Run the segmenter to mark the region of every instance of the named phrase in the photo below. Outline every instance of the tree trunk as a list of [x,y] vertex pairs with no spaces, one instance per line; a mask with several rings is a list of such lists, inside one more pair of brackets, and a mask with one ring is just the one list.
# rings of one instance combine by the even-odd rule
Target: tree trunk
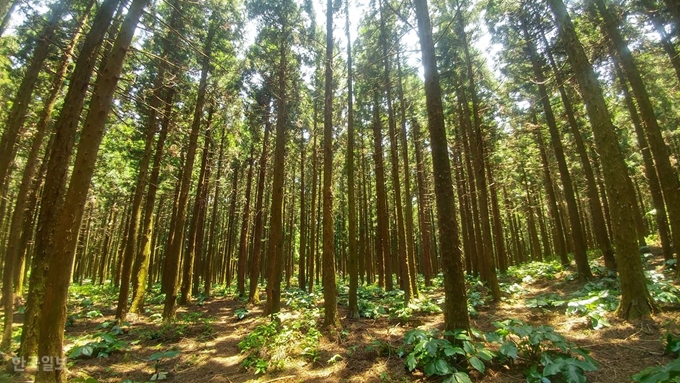
[[267,296],[265,314],[274,314],[280,311],[281,284],[283,260],[283,194],[285,163],[286,126],[288,122],[288,100],[286,91],[287,77],[288,50],[289,26],[285,15],[281,14],[279,18],[281,28],[278,77],[278,84],[276,106],[277,106],[276,141],[274,155],[272,190],[270,217],[270,228],[268,250],[268,279],[266,288]]
[[382,127],[379,109],[378,95],[374,93],[373,100],[373,119],[372,123],[373,127],[374,154],[376,185],[377,213],[377,261],[379,276],[379,286],[392,291],[391,257],[388,228],[388,217],[386,199],[385,182],[382,141]]
[[449,330],[462,329],[469,331],[470,327],[462,261],[462,255],[460,251],[456,216],[453,203],[454,199],[453,187],[448,153],[440,86],[428,7],[426,0],[416,0],[415,5],[423,64],[427,112],[435,180],[435,192],[439,230],[439,243],[444,273],[445,302],[444,307],[445,328]]
[[[357,225],[355,191],[354,150],[354,125],[353,90],[353,78],[352,55],[351,44],[347,43],[347,106],[348,110],[347,123],[347,147],[345,159],[347,170],[348,228],[348,245],[349,249],[348,260],[349,285],[348,300],[348,310],[347,317],[351,319],[355,319],[360,317],[357,298],[358,280],[358,266],[356,229]],[[349,14],[350,0],[346,0],[345,9],[345,16],[346,20],[345,31],[347,42],[351,41],[350,37]]]
[[606,190],[610,203],[610,209],[612,222],[613,240],[615,246],[622,294],[620,304],[615,313],[621,318],[630,319],[645,317],[656,311],[656,307],[648,292],[642,264],[635,239],[636,235],[635,220],[629,213],[637,207],[633,191],[630,184],[625,163],[604,97],[596,75],[577,36],[569,14],[562,0],[547,0],[555,17],[560,37],[563,41],[586,105],[586,110],[592,125],[597,149],[601,157]]
[[[27,116],[28,109],[33,98],[33,93],[38,82],[38,77],[51,50],[50,47],[56,39],[58,28],[63,16],[72,6],[71,1],[67,0],[54,3],[50,13],[49,19],[37,37],[37,42],[23,78],[15,96],[12,101],[0,143],[0,190],[4,190],[10,178],[8,173],[17,151],[16,145]],[[3,17],[6,9],[2,9]]]
[[68,170],[75,140],[76,130],[87,92],[86,92],[97,58],[100,47],[116,8],[120,0],[107,0],[100,6],[91,27],[81,47],[75,67],[69,82],[69,88],[63,102],[63,106],[53,128],[56,133],[51,150],[44,160],[47,164],[47,176],[45,180],[38,218],[38,229],[35,240],[35,253],[32,261],[27,302],[22,335],[20,357],[28,358],[34,354],[37,348],[41,310],[45,287],[44,283],[47,252],[53,248],[55,222],[60,215]]
[[432,263],[432,252],[431,248],[432,244],[432,238],[431,231],[432,224],[430,218],[429,196],[426,190],[426,182],[425,169],[423,154],[422,141],[420,137],[420,124],[413,118],[412,123],[413,132],[412,136],[416,161],[416,168],[418,195],[418,215],[421,243],[421,266],[425,281],[426,286],[432,286],[431,280],[433,276]]
[[262,152],[260,158],[254,221],[254,228],[252,252],[250,267],[250,274],[248,302],[255,305],[260,302],[258,288],[258,282],[260,270],[260,256],[263,239],[264,221],[263,202],[265,183],[265,178],[267,170],[268,144],[271,126],[270,115],[270,101],[268,96],[261,95],[258,100],[259,108],[261,109],[264,126],[264,136],[262,140]]
[[587,254],[587,248],[583,229],[581,224],[570,172],[566,160],[562,143],[560,137],[561,136],[555,119],[547,89],[545,85],[546,80],[543,71],[542,65],[537,52],[527,28],[526,21],[522,20],[521,25],[532,65],[541,105],[542,105],[550,136],[550,142],[553,149],[558,166],[559,173],[567,206],[568,215],[571,228],[571,235],[574,245],[574,258],[576,263],[579,279],[585,281],[592,278],[592,274],[588,263]]
[[326,25],[325,83],[324,130],[324,170],[323,199],[323,272],[324,318],[324,327],[340,328],[340,323],[338,316],[336,276],[334,248],[333,199],[333,77],[332,71],[333,51],[333,0],[327,0]]
[[[670,162],[669,153],[656,118],[652,104],[635,61],[626,43],[619,32],[617,23],[603,0],[594,0],[604,23],[603,24],[610,41],[612,50],[616,53],[614,57],[620,64],[632,90],[633,95],[637,102],[650,150],[656,166],[658,177],[665,200],[673,242],[675,249],[680,249],[680,192],[680,180],[678,176]],[[677,258],[680,263],[680,251],[677,251]],[[680,266],[677,273],[680,277]]]
[[191,177],[198,144],[198,139],[207,88],[207,77],[210,70],[210,60],[212,56],[212,42],[218,26],[214,15],[211,20],[201,59],[202,65],[198,91],[191,129],[189,143],[181,181],[181,185],[177,207],[177,216],[174,229],[170,234],[165,260],[168,280],[163,313],[163,317],[166,322],[175,319],[175,307],[178,291],[180,254],[183,248],[184,230],[189,190],[191,186]]
[[248,249],[249,238],[249,221],[250,205],[253,171],[254,146],[251,144],[250,153],[248,159],[248,170],[245,194],[245,202],[243,206],[241,231],[240,232],[239,248],[237,270],[237,288],[239,293],[239,297],[245,297],[245,280]]
[[[93,92],[89,110],[82,129],[69,187],[64,199],[62,214],[58,217],[54,229],[54,247],[49,249],[46,258],[47,272],[45,278],[45,291],[39,335],[38,356],[63,356],[63,341],[66,318],[66,307],[70,274],[74,258],[77,230],[81,221],[99,147],[104,134],[107,118],[126,55],[147,0],[133,0],[119,32],[105,66],[98,76]],[[36,376],[36,382],[53,382],[66,383],[66,374],[64,370],[47,371],[39,369]]]

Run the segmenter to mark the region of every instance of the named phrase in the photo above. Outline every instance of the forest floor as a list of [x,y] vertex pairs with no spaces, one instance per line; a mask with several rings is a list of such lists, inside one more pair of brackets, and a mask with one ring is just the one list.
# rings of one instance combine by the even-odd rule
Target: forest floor
[[[262,315],[264,303],[249,307],[231,291],[217,290],[210,300],[195,300],[193,305],[179,308],[176,323],[165,324],[160,320],[161,300],[156,296],[150,298],[144,315],[128,315],[128,323],[114,327],[115,291],[111,288],[88,285],[73,287],[69,303],[69,319],[66,331],[68,353],[73,356],[68,362],[69,382],[131,383],[159,380],[196,383],[255,382],[441,382],[443,377],[428,377],[421,371],[408,372],[404,357],[404,335],[411,329],[443,329],[443,316],[435,306],[443,304],[443,289],[439,278],[433,288],[423,289],[419,302],[407,308],[397,303],[401,298],[400,293],[384,294],[377,289],[365,288],[360,300],[361,319],[346,319],[346,296],[340,298],[341,330],[329,331],[321,328],[323,319],[321,295],[292,292],[284,294],[285,303],[280,317],[281,325],[276,336],[269,332],[271,320]],[[632,375],[650,366],[664,365],[674,359],[664,353],[666,335],[680,333],[679,291],[670,271],[664,270],[661,257],[649,257],[647,267],[654,280],[653,293],[665,308],[650,320],[633,323],[617,320],[612,311],[617,300],[615,293],[609,294],[607,278],[596,279],[585,286],[576,280],[572,270],[564,270],[556,263],[535,263],[502,276],[503,300],[493,304],[479,282],[469,279],[472,327],[488,333],[497,329],[494,323],[514,317],[532,326],[548,325],[578,347],[588,350],[599,365],[598,370],[584,373],[589,382],[628,382]],[[528,364],[518,362],[488,363],[484,375],[474,371],[469,374],[475,382],[524,382]],[[31,381],[30,375],[6,375],[0,376],[0,381],[18,382]],[[17,314],[14,322],[21,323],[23,315]],[[594,271],[603,271],[593,261]]]

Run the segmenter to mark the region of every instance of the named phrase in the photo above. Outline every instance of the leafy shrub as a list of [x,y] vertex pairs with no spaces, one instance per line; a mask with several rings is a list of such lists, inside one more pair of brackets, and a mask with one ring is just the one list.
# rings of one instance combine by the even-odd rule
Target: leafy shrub
[[527,362],[530,366],[526,374],[528,383],[541,383],[550,381],[548,377],[558,375],[568,383],[581,383],[585,382],[584,372],[597,370],[597,361],[588,355],[588,351],[577,347],[569,342],[561,335],[555,332],[553,328],[545,325],[534,327],[515,319],[511,319],[493,323],[497,330],[486,334],[487,341],[500,343],[499,353],[503,359],[515,362],[521,359]]
[[[404,339],[407,352],[405,364],[409,371],[420,369],[428,376],[436,375],[449,377],[444,382],[471,382],[467,373],[471,368],[483,373],[485,370],[485,362],[491,361],[495,355],[481,343],[473,341],[472,337],[462,330],[443,332],[441,339],[439,332],[435,330],[426,331],[419,329],[415,329],[406,333]],[[448,339],[454,339],[453,343]]]
[[101,332],[93,335],[93,338],[98,339],[98,340],[73,347],[68,354],[69,358],[74,359],[88,357],[98,357],[105,358],[114,352],[125,350],[129,347],[127,343],[117,339],[113,334]]

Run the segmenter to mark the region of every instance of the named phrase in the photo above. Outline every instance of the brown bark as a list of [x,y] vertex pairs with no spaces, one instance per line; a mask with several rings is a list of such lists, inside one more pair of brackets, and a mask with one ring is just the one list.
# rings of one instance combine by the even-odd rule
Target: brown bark
[[635,129],[638,145],[643,157],[645,175],[647,179],[652,200],[656,212],[655,216],[664,258],[665,260],[672,259],[673,254],[671,241],[666,212],[666,208],[657,173],[644,130],[634,102],[630,94],[627,82],[620,66],[615,62],[615,70],[630,114],[631,120]]
[[426,190],[426,183],[425,168],[423,154],[422,141],[420,137],[420,124],[414,118],[412,121],[414,148],[416,163],[416,168],[418,195],[418,215],[421,243],[421,269],[424,275],[425,283],[426,286],[432,286],[431,279],[433,278],[431,240],[432,240],[431,231],[432,224],[430,220],[429,194]]
[[243,206],[241,231],[240,232],[239,249],[237,262],[237,288],[239,293],[239,297],[245,297],[245,280],[249,238],[249,223],[250,205],[253,171],[254,146],[251,144],[250,153],[248,159],[248,169],[245,194],[245,202]]
[[31,196],[35,196],[38,192],[37,188],[39,183],[34,180],[39,168],[38,164],[40,152],[45,137],[48,131],[48,126],[51,121],[52,113],[59,97],[73,52],[80,38],[81,32],[90,10],[88,6],[83,14],[78,27],[71,41],[63,53],[60,65],[55,72],[50,83],[50,92],[40,113],[35,133],[32,139],[31,149],[27,158],[10,223],[10,230],[8,235],[7,246],[4,256],[2,303],[5,309],[4,332],[0,349],[6,349],[10,346],[12,333],[14,297],[14,287],[17,281],[15,269],[19,267],[24,257],[25,247],[21,246],[21,239],[23,235],[29,236],[30,227],[25,227],[24,223],[27,218],[32,215],[32,210],[26,210],[31,205]]
[[268,278],[266,289],[267,297],[265,313],[270,314],[278,313],[280,309],[281,284],[283,260],[283,246],[284,242],[283,229],[283,206],[285,159],[286,127],[288,120],[288,100],[286,91],[288,54],[288,41],[290,30],[285,14],[281,14],[279,18],[281,29],[279,52],[278,85],[276,103],[277,118],[276,127],[276,139],[275,143],[270,218],[270,228],[267,258]]
[[38,230],[35,241],[35,252],[32,261],[26,310],[22,335],[20,356],[27,358],[36,352],[41,311],[45,286],[44,283],[47,252],[52,249],[55,236],[54,229],[61,210],[69,163],[75,141],[76,130],[86,94],[87,89],[102,41],[120,0],[107,0],[100,6],[81,48],[78,57],[59,116],[54,125],[55,136],[52,149],[43,161],[47,163],[47,176],[45,180],[38,218]]
[[165,321],[173,320],[175,316],[175,306],[178,293],[179,277],[179,264],[184,238],[184,230],[189,190],[191,185],[191,176],[197,149],[199,133],[207,89],[207,77],[210,70],[210,60],[212,56],[212,42],[218,26],[214,15],[211,20],[201,59],[202,65],[197,97],[191,128],[189,143],[181,181],[181,185],[177,208],[177,216],[174,229],[169,236],[169,242],[165,260],[168,280],[164,305],[163,317]]
[[445,303],[444,308],[445,328],[449,330],[470,328],[462,263],[454,205],[454,197],[450,165],[449,161],[440,85],[428,8],[426,0],[416,0],[415,5],[424,71],[426,102],[434,171],[440,249],[444,274]]
[[391,258],[391,254],[389,241],[387,209],[386,199],[384,167],[382,141],[382,126],[380,118],[379,106],[377,94],[373,95],[373,119],[372,123],[373,127],[374,154],[376,185],[377,215],[377,231],[376,235],[377,247],[377,263],[379,275],[379,286],[392,291]]
[[581,224],[570,172],[567,164],[561,139],[559,129],[551,106],[547,88],[545,85],[546,80],[543,71],[542,64],[539,57],[524,19],[521,23],[525,41],[532,65],[541,105],[542,105],[550,136],[550,142],[555,156],[567,206],[568,215],[571,228],[571,236],[574,246],[574,257],[576,264],[579,278],[582,282],[593,277],[588,263],[587,254],[587,248],[583,228]]
[[[356,228],[357,227],[355,185],[354,147],[355,143],[354,132],[353,82],[353,73],[351,44],[347,43],[347,106],[348,110],[347,123],[347,146],[345,158],[347,170],[348,228],[348,245],[349,249],[348,260],[349,285],[348,300],[348,310],[347,317],[353,319],[359,318],[359,314],[357,294],[358,284],[358,266]],[[351,41],[350,37],[349,14],[350,0],[346,0],[345,9],[345,31],[347,42]]]
[[[603,0],[593,0],[603,20],[603,24],[611,44],[611,49],[616,53],[613,58],[617,59],[630,85],[634,97],[637,102],[650,149],[655,165],[659,180],[666,204],[673,242],[675,249],[680,249],[680,180],[677,173],[670,162],[669,151],[663,139],[662,133],[654,112],[653,106],[635,61],[626,43],[618,30],[618,24]],[[677,258],[680,262],[680,251],[677,251]],[[680,275],[680,268],[678,268],[678,275]]]
[[35,88],[38,83],[38,77],[51,50],[50,47],[56,38],[59,25],[64,14],[73,6],[69,0],[56,2],[50,12],[49,19],[37,37],[37,42],[31,58],[16,94],[12,101],[0,143],[0,190],[4,190],[9,180],[9,168],[16,155],[17,149],[16,145],[25,121]]
[[323,263],[324,327],[341,328],[338,315],[337,300],[337,291],[335,269],[334,240],[333,193],[333,78],[332,66],[333,62],[333,0],[327,0],[326,27],[325,82],[324,131],[324,170],[323,199]]
[[627,319],[634,319],[647,316],[656,311],[656,307],[648,292],[642,264],[635,241],[636,231],[634,218],[629,214],[633,209],[637,208],[633,191],[629,181],[625,163],[604,97],[596,75],[577,36],[569,14],[562,0],[547,0],[555,18],[560,37],[565,44],[566,50],[586,105],[586,110],[591,122],[597,148],[601,157],[606,190],[610,204],[613,238],[615,247],[622,294],[620,303],[616,312],[619,317]]
[[264,219],[263,202],[265,183],[265,178],[267,170],[268,144],[271,127],[270,114],[269,107],[270,101],[268,96],[260,95],[258,101],[258,106],[261,110],[264,127],[264,136],[262,140],[262,151],[259,162],[259,173],[258,178],[254,222],[254,229],[252,251],[250,266],[248,303],[257,304],[260,302],[258,288],[260,269],[260,255],[263,241]]
[[[45,278],[45,291],[40,328],[38,348],[38,356],[63,356],[63,341],[66,318],[66,308],[68,287],[75,248],[77,229],[81,221],[99,147],[104,134],[107,118],[126,55],[147,0],[133,0],[129,8],[105,66],[100,72],[94,88],[89,110],[82,129],[69,186],[64,199],[62,214],[58,217],[54,229],[54,248],[48,249],[46,260],[47,270]],[[53,382],[66,383],[66,374],[64,370],[46,371],[40,368],[36,375],[36,382]]]

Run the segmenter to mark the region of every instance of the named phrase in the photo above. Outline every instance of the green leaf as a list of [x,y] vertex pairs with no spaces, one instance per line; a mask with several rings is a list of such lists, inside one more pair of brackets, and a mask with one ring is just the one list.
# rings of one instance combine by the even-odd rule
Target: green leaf
[[443,359],[437,359],[435,363],[436,370],[438,375],[447,375],[453,371],[447,361]]
[[437,372],[435,364],[433,361],[431,361],[424,366],[424,371],[426,375],[431,376],[436,374]]
[[435,356],[439,347],[437,339],[429,341],[425,344],[425,348],[430,356]]
[[412,353],[408,355],[405,362],[407,367],[409,371],[413,371],[416,367],[417,366],[417,362],[415,357]]
[[565,379],[567,383],[586,383],[586,378],[581,368],[577,366],[569,363],[563,371]]
[[500,347],[499,352],[504,355],[510,358],[515,359],[518,357],[518,350],[516,346],[513,342],[506,342]]
[[484,373],[485,367],[484,363],[478,358],[479,357],[474,356],[469,359],[469,361],[470,365],[479,372]]
[[467,373],[463,372],[456,372],[451,376],[454,378],[454,382],[459,383],[472,383],[472,382]]
[[551,363],[546,365],[543,370],[543,374],[541,374],[545,377],[555,375],[561,372],[561,370],[564,365],[563,359],[558,359]]
[[655,367],[649,367],[638,373],[633,375],[632,378],[635,382],[642,383],[650,383],[667,382],[670,378],[670,374],[662,367],[659,366]]

